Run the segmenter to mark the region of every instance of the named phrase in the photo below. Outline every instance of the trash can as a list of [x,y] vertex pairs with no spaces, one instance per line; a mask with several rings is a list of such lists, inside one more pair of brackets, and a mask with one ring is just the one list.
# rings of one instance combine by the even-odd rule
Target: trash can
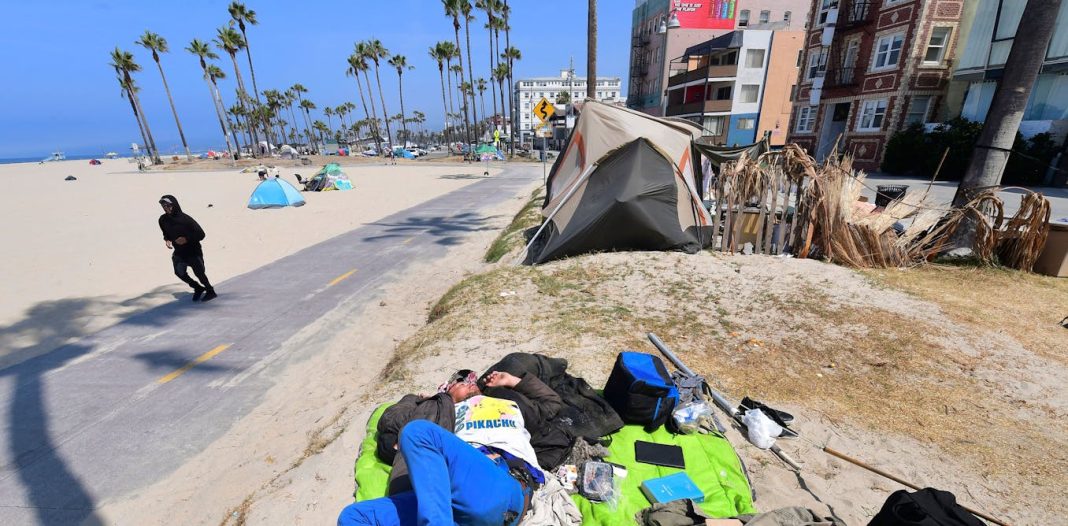
[[905,196],[908,186],[906,185],[879,185],[877,188],[877,192],[875,200],[875,205],[878,207],[886,207],[893,201],[900,199]]

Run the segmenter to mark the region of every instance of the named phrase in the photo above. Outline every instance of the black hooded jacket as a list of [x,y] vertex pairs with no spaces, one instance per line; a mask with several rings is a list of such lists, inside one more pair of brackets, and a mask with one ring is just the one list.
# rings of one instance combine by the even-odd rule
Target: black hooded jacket
[[[203,257],[201,242],[205,237],[205,233],[198,223],[191,217],[183,212],[176,198],[171,195],[165,195],[161,197],[161,204],[165,199],[174,204],[171,214],[165,213],[160,216],[159,223],[164,240],[172,242],[175,255],[184,258]],[[187,240],[183,246],[173,242],[179,237],[183,237]]]

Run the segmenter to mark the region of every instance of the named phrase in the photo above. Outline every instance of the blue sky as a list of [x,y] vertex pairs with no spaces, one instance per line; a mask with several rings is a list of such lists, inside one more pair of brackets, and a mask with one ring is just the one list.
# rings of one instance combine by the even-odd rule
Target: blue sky
[[[81,1],[59,0],[51,2],[12,2],[7,4],[0,27],[0,56],[7,78],[0,86],[0,158],[44,156],[57,149],[72,154],[95,154],[109,151],[128,152],[130,142],[141,142],[134,117],[116,82],[107,54],[117,45],[134,53],[144,70],[135,78],[141,87],[140,97],[158,146],[165,152],[177,151],[181,144],[159,75],[148,51],[132,44],[147,29],[165,36],[172,51],[161,57],[189,145],[196,151],[223,145],[214,111],[196,58],[183,50],[191,39],[211,40],[218,28],[228,22],[227,0],[157,1]],[[248,30],[259,89],[283,89],[299,81],[310,90],[307,96],[321,108],[352,100],[362,114],[353,78],[343,75],[354,42],[375,36],[394,54],[404,54],[415,68],[404,75],[406,111],[423,110],[429,123],[440,123],[442,114],[438,71],[426,52],[435,42],[453,38],[451,20],[445,17],[439,0],[343,1],[310,1],[304,2],[253,0],[245,4],[256,12],[260,23]],[[585,75],[585,0],[512,0],[512,44],[524,54],[516,69],[516,77],[556,75],[573,55],[577,74]],[[600,76],[627,76],[631,0],[600,0],[598,12],[599,31],[598,66]],[[488,76],[488,46],[484,15],[476,11],[471,34],[475,76]],[[391,115],[399,111],[395,70],[382,69],[382,82]],[[223,53],[219,65],[229,74],[222,88],[227,101],[232,103],[233,77],[230,59]],[[246,83],[251,85],[245,61],[241,62]]]

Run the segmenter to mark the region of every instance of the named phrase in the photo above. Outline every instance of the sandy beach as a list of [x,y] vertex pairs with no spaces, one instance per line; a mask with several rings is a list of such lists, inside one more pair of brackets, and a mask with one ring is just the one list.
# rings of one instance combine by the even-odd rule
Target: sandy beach
[[[65,342],[115,323],[119,318],[187,294],[187,288],[176,279],[156,221],[161,212],[157,199],[164,194],[175,194],[185,211],[196,219],[208,234],[204,242],[207,274],[216,283],[259,267],[308,246],[476,181],[483,173],[484,165],[431,165],[409,162],[392,166],[355,159],[341,163],[354,184],[354,191],[305,193],[306,207],[251,211],[245,204],[258,181],[256,175],[223,165],[211,170],[187,171],[181,167],[141,173],[127,159],[115,159],[92,167],[85,160],[0,165],[0,179],[14,197],[0,212],[0,246],[6,247],[0,266],[0,367],[49,350]],[[75,334],[52,335],[40,329],[59,317],[82,329]],[[309,177],[320,167],[280,167],[281,177],[296,185],[295,172]],[[70,174],[78,180],[63,180]]]

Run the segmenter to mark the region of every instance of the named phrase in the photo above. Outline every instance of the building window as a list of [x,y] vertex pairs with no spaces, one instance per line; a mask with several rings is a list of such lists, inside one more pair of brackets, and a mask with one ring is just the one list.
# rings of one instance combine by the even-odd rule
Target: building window
[[770,10],[761,10],[759,16],[759,24],[766,24],[770,22]]
[[740,118],[737,122],[737,129],[742,130],[751,130],[755,128],[755,119],[751,118]]
[[711,100],[727,100],[731,99],[732,95],[732,86],[724,86],[716,89],[715,94],[715,98]]
[[750,10],[740,10],[738,17],[738,24],[737,22],[738,27],[747,27],[749,24]]
[[820,48],[818,51],[810,52],[809,60],[806,79],[811,80],[818,77],[824,77],[826,70],[826,61],[827,53],[826,48]]
[[886,69],[897,67],[904,38],[903,32],[897,34],[889,35],[879,38],[877,43],[873,70]]
[[817,13],[816,25],[820,26],[826,23],[828,15],[830,9],[838,7],[838,0],[820,0],[820,6]]
[[726,118],[725,116],[706,116],[704,119],[703,127],[707,135],[720,135],[724,134]]
[[792,20],[792,12],[788,10],[784,12],[783,20],[789,28]]
[[877,100],[868,100],[861,103],[860,114],[857,125],[857,131],[877,131],[881,130],[887,107],[887,99],[879,99]]
[[931,37],[927,47],[923,62],[925,64],[932,65],[941,64],[947,47],[951,28],[947,27],[937,27],[932,30]]
[[802,63],[802,59],[804,51],[805,50],[799,50],[797,55],[795,67],[801,67]]
[[744,103],[754,103],[758,101],[759,85],[752,84],[750,85],[742,85],[740,91],[740,98],[739,102]]
[[750,49],[746,51],[746,61],[745,66],[748,68],[754,68],[758,69],[763,67],[765,53],[765,49]]
[[911,99],[906,115],[905,120],[906,126],[913,124],[922,124],[926,122],[931,99],[931,96],[916,96]]
[[814,128],[815,120],[818,108],[817,106],[804,106],[799,108],[797,116],[796,127],[795,126],[796,132],[803,133],[808,132],[812,132]]

